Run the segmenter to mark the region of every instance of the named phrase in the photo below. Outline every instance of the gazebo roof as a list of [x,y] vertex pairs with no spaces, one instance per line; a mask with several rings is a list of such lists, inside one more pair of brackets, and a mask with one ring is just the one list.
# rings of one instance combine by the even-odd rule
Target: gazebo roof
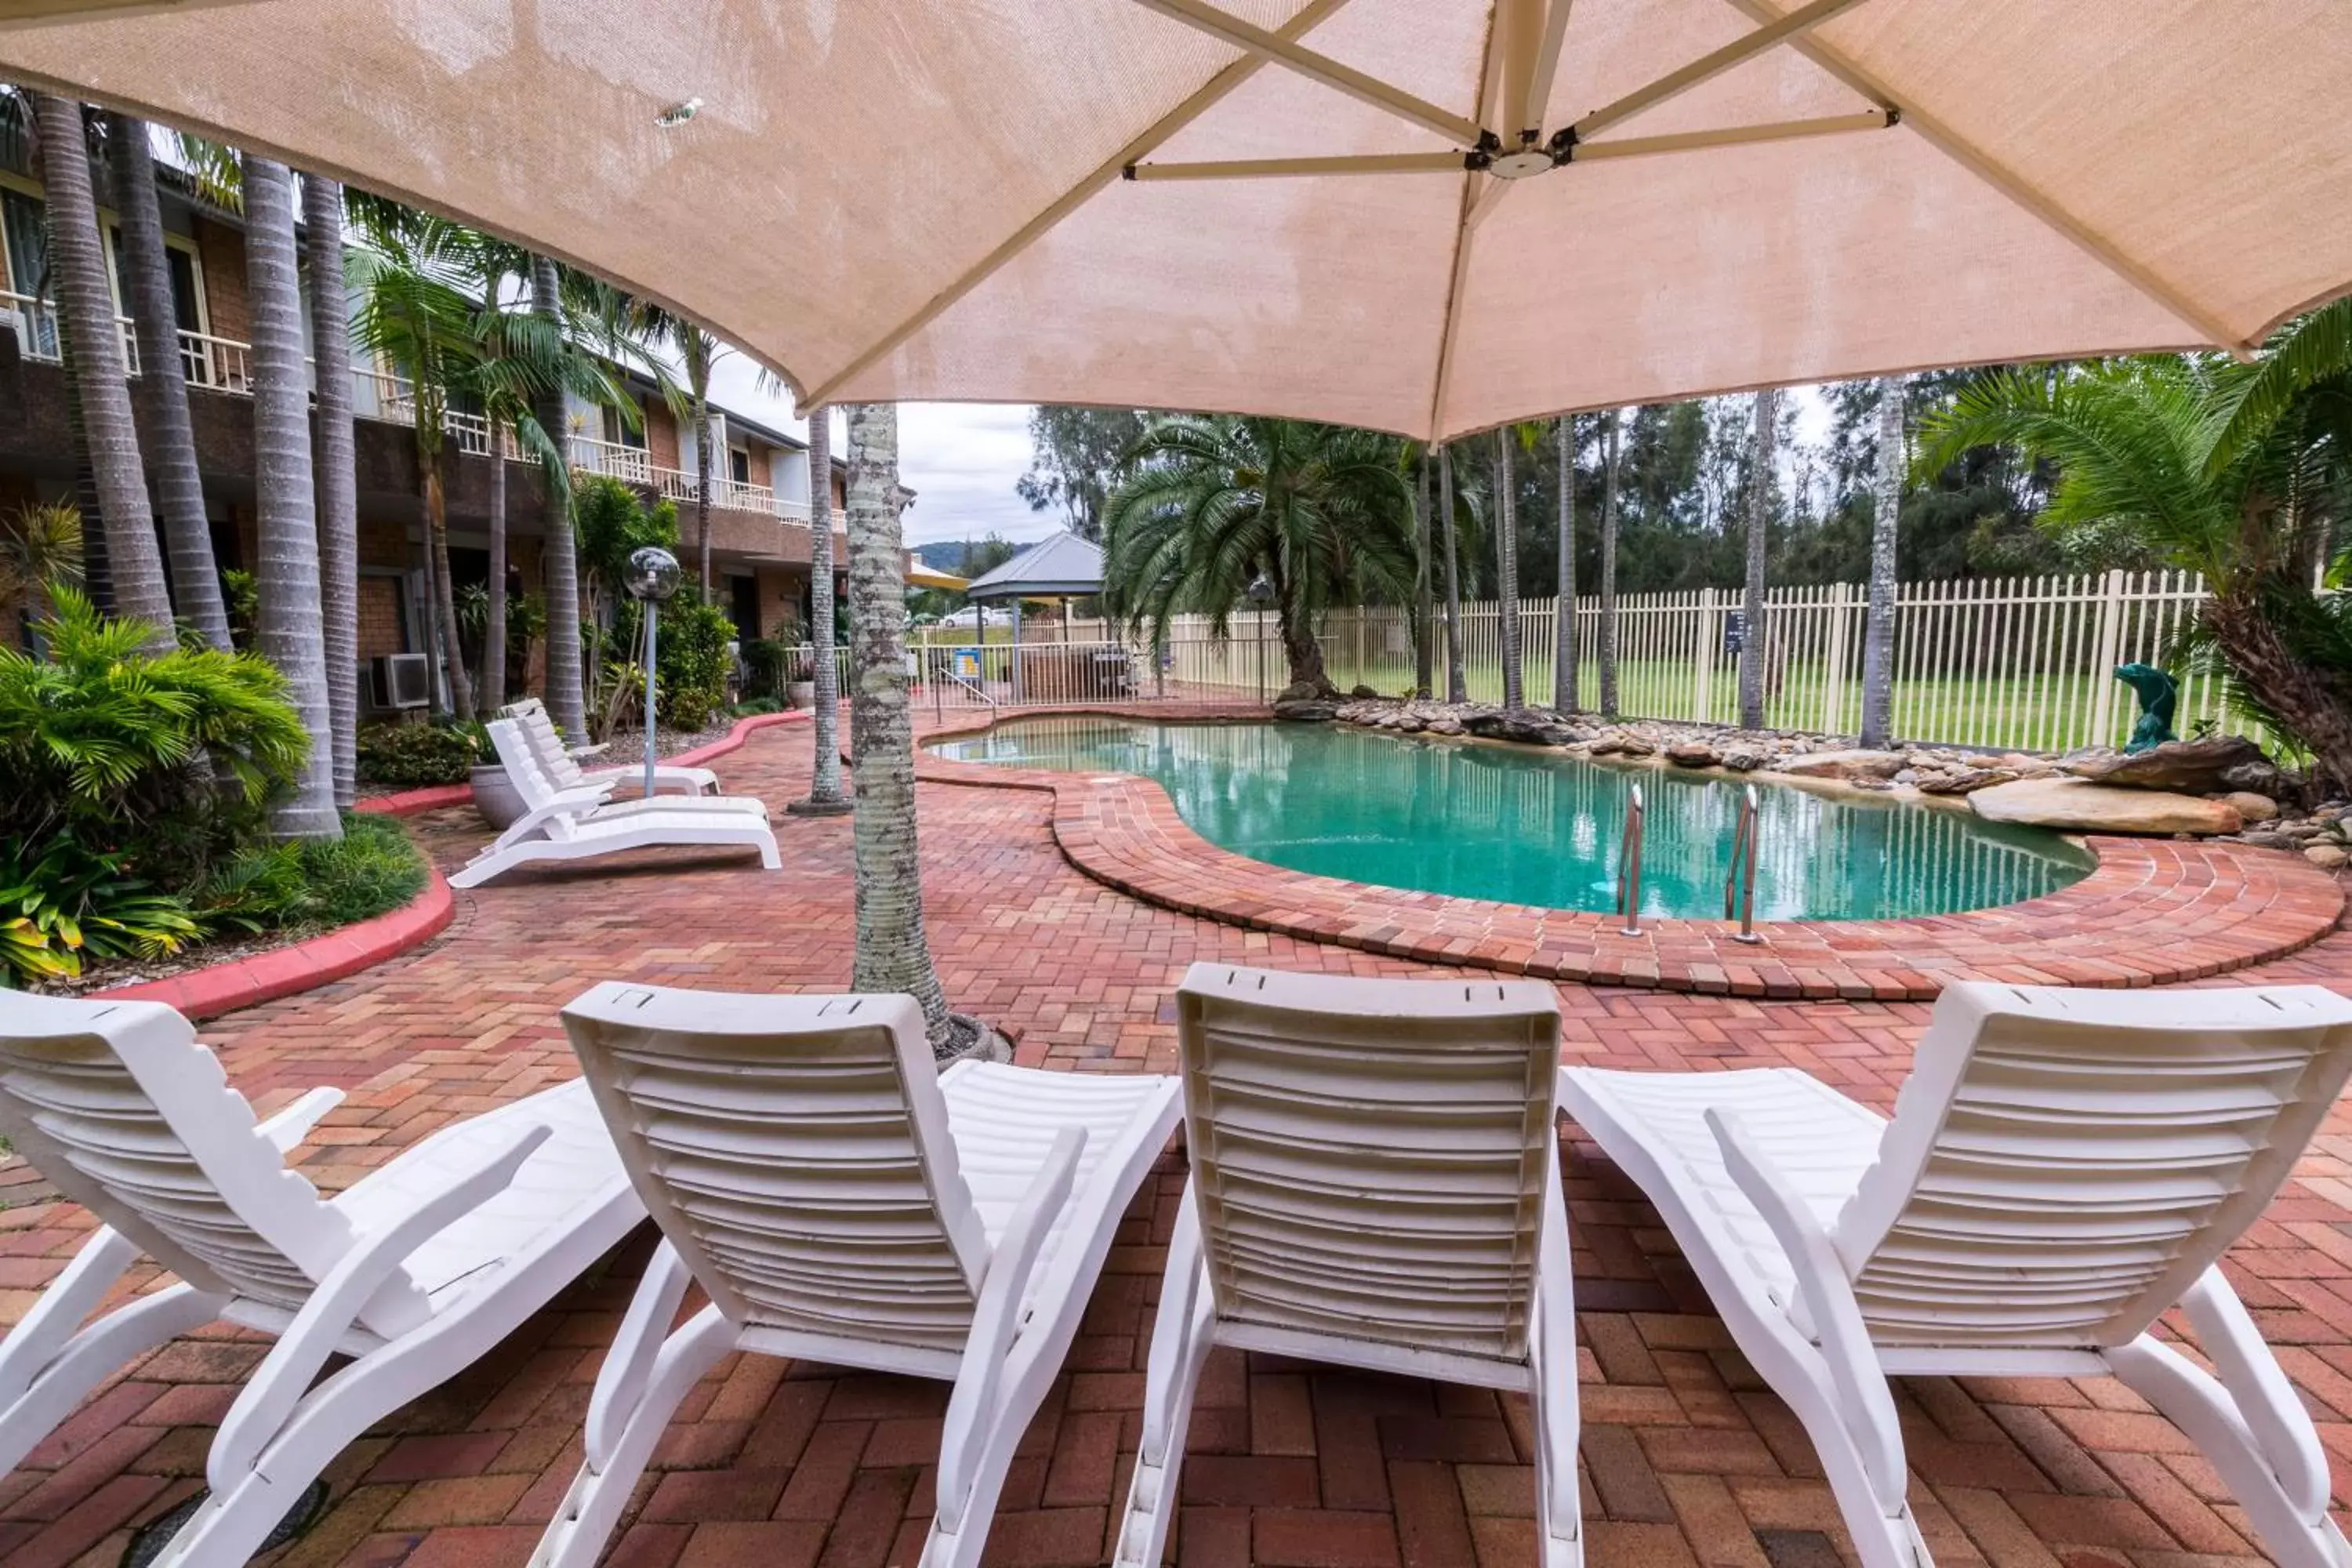
[[1087,595],[1100,592],[1102,585],[1102,553],[1098,546],[1066,531],[1051,537],[971,582],[964,592],[972,600],[996,600],[1019,596],[1044,597]]

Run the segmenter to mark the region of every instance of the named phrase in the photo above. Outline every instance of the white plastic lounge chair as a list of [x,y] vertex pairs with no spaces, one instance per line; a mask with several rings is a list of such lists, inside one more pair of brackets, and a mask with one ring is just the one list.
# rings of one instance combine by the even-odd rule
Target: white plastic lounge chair
[[[1931,1561],[1907,1502],[1906,1465],[1889,1375],[2116,1375],[2181,1426],[2231,1488],[2272,1558],[2285,1568],[2344,1568],[2352,1555],[2328,1515],[2329,1465],[2308,1415],[2217,1264],[2277,1192],[2352,1070],[2352,1004],[2317,987],[2137,993],[1961,984],[1945,989],[1889,1122],[1795,1068],[1679,1074],[1564,1069],[1561,1103],[1654,1202],[1746,1355],[1801,1418],[1814,1439],[1865,1568],[1920,1568]],[[2179,1304],[2219,1378],[2150,1334],[2152,1323]]]
[[[531,1563],[581,1568],[594,1563],[678,1402],[718,1359],[737,1349],[952,1381],[937,1477],[938,1509],[920,1562],[931,1568],[977,1563],[1012,1455],[1066,1355],[1124,1211],[1174,1130],[1177,1083],[1160,1075],[1089,1076],[965,1062],[937,1070],[914,1000],[891,995],[737,995],[604,984],[564,1009],[565,1024],[630,1173],[664,1237],[600,1374],[588,1415],[584,1462]],[[670,1332],[688,1280],[701,1285],[712,1304]]]
[[1353,980],[1194,963],[1178,993],[1190,1179],[1171,1240],[1150,1355],[1140,1447],[1113,1559],[1124,1568],[1158,1568],[1175,1509],[1192,1404],[1208,1352],[1215,1345],[1523,1392],[1535,1407],[1538,1533],[1545,1568],[1569,1568],[1583,1561],[1577,1479],[1578,1401],[1570,1260],[1552,1101],[1559,1052],[1557,1001],[1551,987],[1529,982]]
[[[603,784],[609,787],[635,783],[641,786],[644,774],[642,763],[583,769],[579,764],[580,751],[567,747],[538,698],[527,698],[500,709],[500,717],[516,721],[549,778],[560,791]],[[656,793],[673,792],[687,795],[717,795],[719,786],[718,775],[710,769],[683,764],[657,763],[655,769]]]
[[[0,1475],[14,1467],[104,1378],[154,1346],[215,1320],[278,1335],[221,1425],[206,1462],[210,1497],[158,1560],[175,1568],[241,1566],[329,1461],[366,1428],[488,1352],[644,1217],[584,1084],[547,1090],[436,1132],[330,1202],[283,1159],[342,1094],[317,1089],[262,1124],[184,1017],[163,1004],[54,998],[0,993],[0,1133],[59,1190],[104,1223],[0,1346]],[[178,1279],[82,1324],[142,1253]],[[353,1358],[321,1379],[330,1354]]]
[[515,720],[493,720],[487,727],[502,764],[526,809],[517,820],[449,879],[453,887],[472,888],[520,864],[589,858],[647,847],[730,845],[757,847],[765,868],[781,869],[781,859],[764,803],[751,797],[693,795],[607,802],[612,780],[571,790],[559,789],[547,775]]

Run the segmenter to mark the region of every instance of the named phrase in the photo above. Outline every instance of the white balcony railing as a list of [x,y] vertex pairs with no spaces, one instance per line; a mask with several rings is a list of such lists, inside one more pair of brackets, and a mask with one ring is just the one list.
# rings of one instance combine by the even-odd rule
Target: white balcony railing
[[[646,448],[574,436],[566,438],[566,456],[574,470],[612,477],[687,506],[697,500],[695,475],[653,463]],[[190,385],[236,395],[252,395],[249,343],[184,330],[178,334],[184,372]],[[0,327],[15,331],[25,358],[50,363],[61,363],[61,342],[53,301],[0,289]],[[414,427],[417,414],[413,385],[406,378],[377,368],[353,367],[354,413],[362,417]],[[711,500],[715,507],[772,515],[786,524],[807,527],[812,517],[809,502],[778,497],[772,487],[714,477]],[[460,451],[475,456],[488,456],[494,437],[485,416],[445,408],[442,426]],[[141,374],[132,321],[121,318],[127,373]],[[520,461],[524,456],[510,432],[499,432],[496,443],[505,458]]]

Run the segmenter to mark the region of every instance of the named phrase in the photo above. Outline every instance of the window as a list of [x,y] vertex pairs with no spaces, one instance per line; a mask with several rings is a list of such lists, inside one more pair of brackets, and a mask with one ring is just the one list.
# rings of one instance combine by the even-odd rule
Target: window
[[747,447],[733,447],[729,449],[729,471],[733,482],[748,486],[751,482],[750,455]]

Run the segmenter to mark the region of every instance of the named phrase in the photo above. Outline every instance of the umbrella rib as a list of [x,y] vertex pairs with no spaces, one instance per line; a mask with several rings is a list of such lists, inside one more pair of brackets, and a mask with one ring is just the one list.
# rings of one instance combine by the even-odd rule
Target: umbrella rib
[[142,15],[182,12],[221,5],[252,4],[257,0],[14,0],[0,8],[0,32],[55,21],[89,20],[100,16],[108,20]]
[[[1780,43],[1793,41],[1811,29],[1859,5],[1864,0],[1813,0],[1792,13],[1769,20],[1754,31],[1675,69],[1580,118],[1571,128],[1579,140],[1683,93]],[[1730,0],[1752,16],[1771,15],[1761,7],[1740,0]]]
[[1503,138],[1530,144],[1540,139],[1540,118],[1544,105],[1533,100],[1534,79],[1544,36],[1545,0],[1496,0],[1495,26],[1501,32],[1506,60],[1497,122]]
[[[1515,182],[1490,179],[1484,181],[1466,180],[1462,195],[1449,286],[1441,329],[1438,363],[1433,391],[1429,425],[1430,437],[1434,439],[1442,428],[1440,417],[1450,385],[1472,241],[1477,226]],[[1490,19],[1477,102],[1485,106],[1507,64],[1502,58],[1503,32],[1495,20]]]
[[1605,159],[1644,156],[1686,151],[1891,128],[1902,121],[1899,112],[1881,108],[1855,113],[1643,137],[1621,138],[1576,144],[1571,158],[1573,164]]
[[1548,110],[1573,0],[1550,0],[1531,73],[1528,95],[1528,114],[1539,127]]
[[[2081,249],[2137,291],[2204,335],[2205,340],[2243,359],[2251,356],[2254,345],[2082,219],[1931,114],[1914,105],[1899,102],[1881,80],[1846,57],[1814,37],[1791,38],[1791,47],[1856,92],[1900,112],[1903,121],[1929,143]],[[1726,0],[1754,19],[1770,15],[1765,0]]]
[[[1478,142],[1481,128],[1475,122],[1299,44],[1283,33],[1270,32],[1199,0],[1136,0],[1137,4],[1243,50],[1268,58],[1308,79],[1426,127],[1466,148]],[[1506,4],[1525,3],[1521,0],[1505,0]]]
[[[1255,76],[1268,61],[1265,56],[1244,54],[1118,151],[857,356],[809,395],[803,405],[815,407],[831,401],[843,386],[896,349],[1012,260],[1103,187],[1119,179],[1126,168],[1151,152]],[[1311,0],[1278,31],[1286,38],[1303,37],[1347,4],[1347,0]]]
[[1140,181],[1203,180],[1387,174],[1463,173],[1465,167],[1462,152],[1444,152],[1142,163],[1129,164],[1124,172],[1126,179]]

